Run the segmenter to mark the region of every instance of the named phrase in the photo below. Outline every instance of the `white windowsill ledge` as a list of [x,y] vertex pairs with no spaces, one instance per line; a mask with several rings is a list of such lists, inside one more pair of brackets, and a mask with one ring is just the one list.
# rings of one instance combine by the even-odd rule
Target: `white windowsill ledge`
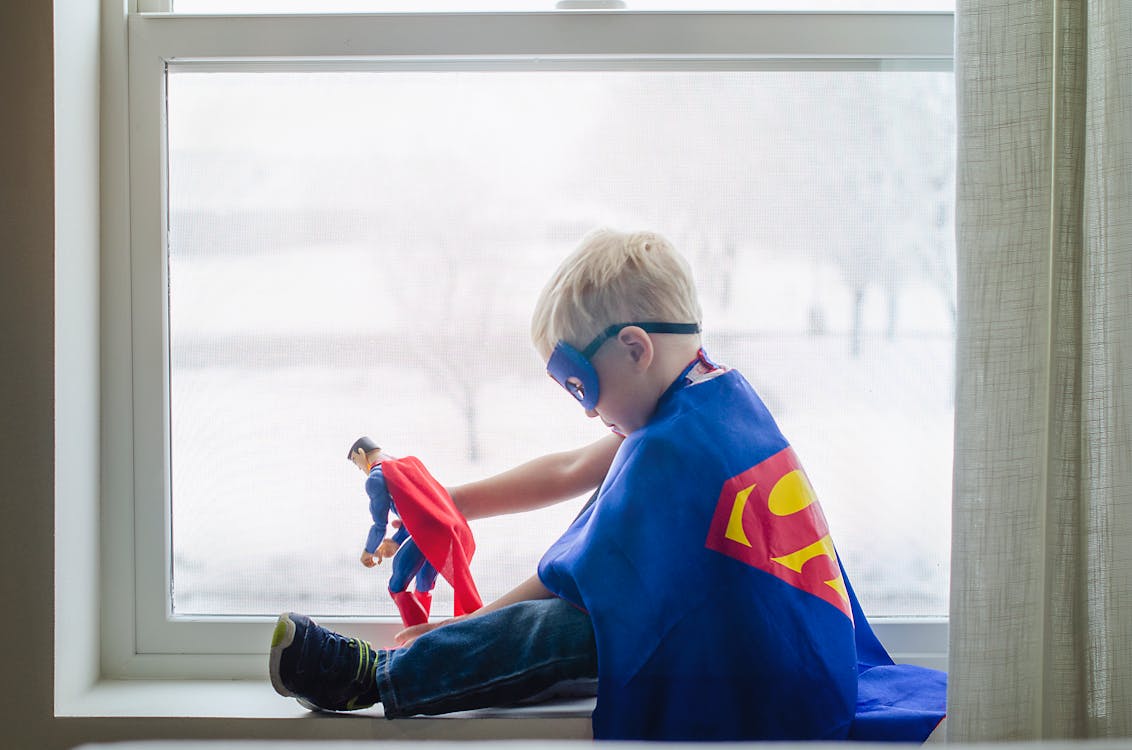
[[592,739],[590,716],[594,705],[593,698],[556,700],[529,706],[487,709],[390,721],[385,720],[380,706],[345,714],[323,714],[307,711],[294,700],[277,695],[267,680],[105,680],[80,694],[58,701],[56,715],[62,717],[95,718],[132,718],[226,720],[299,720],[318,723],[319,736],[341,739],[359,739],[412,737],[421,739],[500,738]]
[[[316,737],[329,740],[374,739],[457,740],[522,739],[592,740],[590,716],[594,706],[594,698],[556,700],[529,706],[475,710],[432,717],[419,717],[386,721],[380,707],[344,714],[324,714],[309,712],[294,701],[278,696],[266,680],[197,681],[159,681],[121,680],[100,682],[84,693],[69,700],[65,712],[57,710],[57,715],[66,717],[199,719],[204,720],[258,720],[262,721],[297,720],[317,723]],[[943,721],[927,742],[944,742],[946,729]]]

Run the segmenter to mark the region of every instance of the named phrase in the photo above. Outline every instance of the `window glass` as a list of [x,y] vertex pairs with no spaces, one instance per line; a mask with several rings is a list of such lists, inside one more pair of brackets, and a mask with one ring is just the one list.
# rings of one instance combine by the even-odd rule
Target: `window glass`
[[[351,441],[367,433],[395,455],[418,455],[446,485],[478,479],[544,453],[579,446],[605,434],[546,375],[527,337],[529,313],[545,279],[588,228],[656,228],[670,237],[694,265],[705,312],[706,345],[712,357],[742,370],[771,408],[810,474],[855,587],[872,615],[944,615],[947,611],[955,305],[952,215],[954,136],[952,74],[932,72],[279,72],[203,69],[173,63],[169,73],[169,319],[173,608],[176,615],[270,615],[289,608],[320,615],[396,615],[386,591],[389,564],[367,570],[359,560],[370,522],[362,474],[345,459]],[[585,499],[554,508],[471,524],[479,545],[472,569],[486,602],[525,578]],[[434,613],[451,613],[450,587],[440,582]]]

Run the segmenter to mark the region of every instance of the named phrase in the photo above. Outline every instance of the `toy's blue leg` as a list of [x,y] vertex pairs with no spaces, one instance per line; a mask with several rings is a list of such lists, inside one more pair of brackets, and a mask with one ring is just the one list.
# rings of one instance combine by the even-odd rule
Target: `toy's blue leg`
[[392,561],[392,570],[389,585],[390,593],[397,593],[405,591],[408,587],[410,582],[418,573],[426,562],[423,555],[412,539],[407,539],[401,546]]
[[415,588],[417,592],[424,593],[430,592],[434,588],[438,573],[437,569],[430,563],[426,560],[420,568],[416,576],[416,583]]

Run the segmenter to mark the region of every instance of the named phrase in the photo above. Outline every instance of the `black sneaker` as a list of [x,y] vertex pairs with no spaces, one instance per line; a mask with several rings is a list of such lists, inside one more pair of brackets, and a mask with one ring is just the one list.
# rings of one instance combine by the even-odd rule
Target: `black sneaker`
[[280,695],[297,698],[307,708],[329,711],[347,711],[366,708],[380,701],[375,679],[377,652],[366,642],[356,638],[348,638],[321,627],[304,615],[284,612],[279,618],[273,632],[269,668],[272,685]]

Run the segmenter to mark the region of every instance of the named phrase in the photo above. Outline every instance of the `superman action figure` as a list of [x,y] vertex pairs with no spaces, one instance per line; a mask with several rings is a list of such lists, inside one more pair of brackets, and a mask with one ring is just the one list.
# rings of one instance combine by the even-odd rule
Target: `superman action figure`
[[[406,627],[427,622],[430,612],[433,586],[439,572],[452,585],[455,593],[454,614],[458,616],[478,609],[482,603],[469,569],[475,546],[471,531],[446,491],[414,456],[397,459],[385,453],[370,437],[362,436],[351,445],[348,457],[367,477],[365,485],[373,520],[361,558],[362,565],[373,567],[389,557],[393,558],[389,592]],[[401,526],[390,539],[385,536],[390,511],[401,518]],[[414,578],[416,583],[414,592],[407,589]]]

